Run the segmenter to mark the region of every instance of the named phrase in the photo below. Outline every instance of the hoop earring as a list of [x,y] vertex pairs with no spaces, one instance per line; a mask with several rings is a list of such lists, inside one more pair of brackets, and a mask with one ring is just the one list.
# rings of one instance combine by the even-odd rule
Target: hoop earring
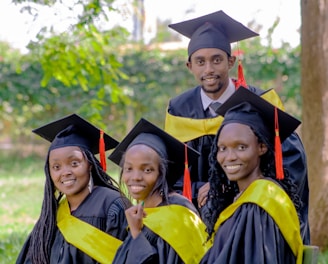
[[94,184],[92,176],[92,173],[90,169],[90,176],[88,185],[89,193],[92,193],[93,188]]
[[61,195],[62,197],[62,194],[57,188],[54,193],[55,199],[57,200]]

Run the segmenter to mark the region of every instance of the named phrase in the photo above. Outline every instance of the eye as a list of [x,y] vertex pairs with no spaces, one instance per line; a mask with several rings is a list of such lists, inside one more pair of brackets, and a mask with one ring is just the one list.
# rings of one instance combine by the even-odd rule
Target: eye
[[239,148],[237,149],[242,151],[247,149],[247,146],[245,145],[240,145],[237,147]]
[[126,172],[124,173],[132,171],[132,168],[129,166],[124,166],[123,168],[123,172]]
[[154,170],[154,169],[150,167],[146,167],[144,170],[144,172],[148,174],[153,172]]
[[218,152],[222,152],[227,148],[225,146],[218,146]]
[[60,168],[61,167],[57,164],[55,164],[51,166],[51,169],[55,171],[58,171]]
[[74,167],[80,166],[79,165],[80,163],[78,161],[74,160],[71,162],[71,166]]
[[223,61],[222,57],[218,56],[219,57],[215,57],[213,61],[214,64],[219,64]]
[[197,59],[195,62],[196,65],[200,66],[204,65],[204,60],[202,59]]

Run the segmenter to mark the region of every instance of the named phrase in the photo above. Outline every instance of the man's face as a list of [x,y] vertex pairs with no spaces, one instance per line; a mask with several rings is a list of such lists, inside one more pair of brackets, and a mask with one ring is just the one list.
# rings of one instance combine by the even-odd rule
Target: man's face
[[211,98],[216,99],[220,97],[227,87],[229,83],[229,71],[233,66],[235,62],[235,57],[228,57],[226,52],[216,48],[204,48],[196,51],[192,54],[189,62],[186,63],[188,68],[202,87],[205,93]]

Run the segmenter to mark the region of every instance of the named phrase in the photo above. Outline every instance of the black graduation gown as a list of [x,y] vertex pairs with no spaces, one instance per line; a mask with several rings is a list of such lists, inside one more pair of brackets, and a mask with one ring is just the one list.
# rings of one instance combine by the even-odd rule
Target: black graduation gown
[[[305,152],[303,145],[299,137],[296,133],[292,133],[282,144],[283,158],[284,167],[289,171],[291,180],[297,185],[297,192],[301,199],[303,204],[302,208],[299,210],[301,225],[301,231],[304,244],[310,244],[310,235],[308,219],[308,211],[309,195],[307,169],[307,164]],[[201,186],[208,182],[208,173],[209,167],[208,158],[214,137],[214,135],[208,135],[194,139],[186,143],[201,154],[197,164],[190,164],[190,175],[192,183],[193,204],[197,207],[197,201],[198,191]],[[207,117],[203,107],[200,95],[201,86],[197,86],[170,100],[167,112],[174,116],[187,117],[194,119],[203,119]],[[248,86],[249,90],[258,95],[262,95],[265,91],[252,86]],[[177,192],[181,192],[183,184],[183,176],[175,185],[174,188]]]
[[[113,264],[143,264],[147,263],[162,264],[168,264],[166,263],[174,264],[183,263],[181,259],[172,247],[159,236],[144,225],[141,232],[134,240],[130,233],[125,241],[118,250],[114,259]],[[176,204],[184,206],[188,208],[197,214],[198,214],[196,209],[191,202],[190,202],[185,198],[179,195],[173,195],[169,197],[168,204]],[[162,203],[157,206],[168,205]],[[168,227],[166,232],[170,232],[170,228]]]
[[215,239],[212,247],[202,259],[201,264],[251,264],[287,264],[291,264],[296,263],[296,258],[291,249],[280,232],[279,228],[268,213],[255,204],[247,203],[238,208],[231,218],[227,219],[219,228],[215,235]]
[[[96,187],[93,191],[81,204],[72,214],[74,216],[123,241],[127,235],[127,223],[125,215],[125,211],[130,204],[130,202],[127,198],[123,198],[118,192],[105,187]],[[53,245],[52,246],[50,260],[50,264],[60,264],[58,263],[67,264],[93,264],[97,262],[83,252],[72,245],[67,243],[59,230],[57,228]],[[16,263],[31,263],[28,258],[24,259],[28,248],[29,238],[24,245],[21,253]]]

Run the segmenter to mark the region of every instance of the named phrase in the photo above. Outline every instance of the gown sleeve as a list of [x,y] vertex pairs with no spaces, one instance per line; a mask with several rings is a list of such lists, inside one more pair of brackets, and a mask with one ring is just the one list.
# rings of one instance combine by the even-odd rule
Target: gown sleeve
[[310,244],[310,234],[308,216],[309,193],[307,163],[305,151],[301,140],[298,135],[294,132],[282,143],[283,157],[283,161],[284,167],[289,171],[289,177],[293,183],[297,185],[297,193],[302,201],[301,208],[297,210],[300,216],[301,234],[304,244]]
[[113,203],[110,207],[107,213],[106,229],[105,232],[123,241],[127,236],[128,235],[127,228],[127,223],[125,215],[125,210],[131,205],[130,201],[126,198],[118,197]]
[[134,239],[130,234],[119,249],[112,264],[137,264],[164,264],[171,263],[169,264],[183,263],[181,259],[172,247],[160,237],[144,226],[141,233]]
[[219,228],[215,236],[213,246],[202,259],[201,264],[209,263],[214,264],[226,263],[227,264],[256,264],[265,263],[270,264],[287,263],[291,264],[296,263],[296,258],[274,221],[265,211],[255,204],[247,203],[239,207],[236,211],[233,216],[226,220]]

